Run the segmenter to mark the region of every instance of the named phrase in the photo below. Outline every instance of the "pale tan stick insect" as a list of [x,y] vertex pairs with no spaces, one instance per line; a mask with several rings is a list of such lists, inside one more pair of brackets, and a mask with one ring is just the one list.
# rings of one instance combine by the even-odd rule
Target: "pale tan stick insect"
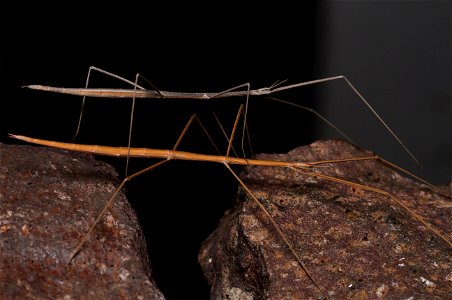
[[[135,103],[136,98],[161,99],[179,99],[204,100],[233,97],[246,97],[244,117],[243,122],[241,146],[242,153],[245,158],[244,143],[248,112],[249,100],[249,96],[260,96],[278,102],[296,107],[310,112],[323,121],[340,135],[351,143],[356,144],[346,134],[315,110],[301,105],[274,97],[273,95],[279,92],[290,90],[304,86],[312,85],[332,81],[343,80],[384,127],[416,163],[420,165],[417,159],[408,148],[372,107],[368,102],[347,78],[341,75],[288,85],[283,85],[285,81],[278,81],[269,87],[251,90],[249,82],[223,91],[218,93],[191,93],[164,91],[157,89],[153,83],[137,73],[134,82],[110,72],[93,66],[91,66],[88,71],[85,88],[64,88],[36,85],[25,86],[32,89],[83,96],[80,114],[76,131],[72,141],[74,141],[78,134],[80,129],[86,97],[128,98],[132,98],[132,105],[129,128],[129,135],[128,146],[130,149]],[[90,77],[92,71],[96,71],[124,82],[133,86],[133,89],[120,89],[88,88]],[[153,87],[153,90],[147,90],[138,84],[139,79],[145,80],[149,85]],[[215,113],[214,115],[217,122],[221,128],[226,138],[227,136]],[[126,177],[127,173],[129,159],[127,157],[126,168]],[[248,136],[248,143],[251,148],[251,143]],[[247,89],[243,91],[239,91],[243,88]],[[206,134],[208,135],[207,131],[203,128]]]
[[[111,197],[88,232],[73,252],[68,262],[69,264],[81,248],[95,226],[103,216],[118,193],[126,182],[171,160],[191,160],[221,163],[227,168],[253,200],[269,219],[277,233],[314,285],[323,293],[323,287],[319,286],[309,271],[308,267],[301,261],[300,254],[295,251],[291,243],[266,209],[231,168],[230,165],[255,165],[288,168],[295,171],[312,176],[317,176],[330,181],[348,185],[357,188],[386,196],[392,201],[405,209],[408,213],[425,226],[434,234],[452,246],[452,243],[444,236],[429,224],[420,216],[408,208],[398,198],[383,190],[330,176],[318,174],[311,170],[316,166],[326,166],[347,161],[378,160],[394,168],[404,172],[422,181],[422,180],[389,162],[377,156],[353,157],[346,159],[311,162],[292,162],[257,160],[230,156],[231,144],[235,134],[243,106],[241,106],[232,130],[229,140],[226,156],[219,156],[177,151],[176,149],[185,133],[195,117],[193,114],[172,150],[151,149],[124,147],[117,148],[113,147],[69,144],[37,139],[16,135],[10,137],[32,143],[69,150],[74,151],[88,152],[93,154],[128,157],[148,157],[159,158],[163,160],[125,178]],[[161,92],[142,90],[136,90],[137,86],[135,82],[135,88],[131,90],[95,89],[69,89],[38,86],[30,86],[31,88],[51,91],[95,96],[104,95],[120,97],[149,96],[156,98],[167,97],[173,98],[182,97],[187,97],[187,93]],[[201,99],[210,99],[215,97],[236,96],[262,95],[271,94],[277,91],[298,87],[304,85],[338,79],[344,79],[379,119],[381,119],[365,100],[344,76],[339,76],[309,82],[275,88],[268,88],[257,90],[249,90],[245,93],[229,90],[222,93],[212,94],[200,93],[188,94],[188,98]],[[400,141],[384,122],[383,123],[399,142]]]

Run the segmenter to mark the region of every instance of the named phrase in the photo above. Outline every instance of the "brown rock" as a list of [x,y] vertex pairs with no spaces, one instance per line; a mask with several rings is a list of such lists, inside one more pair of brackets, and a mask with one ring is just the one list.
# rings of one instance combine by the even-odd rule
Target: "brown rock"
[[115,173],[111,167],[95,160],[88,155],[28,146],[0,145],[0,299],[165,299],[152,280],[144,239],[135,214],[122,193],[116,199],[104,218],[96,227],[84,246],[68,268],[65,267],[72,252],[95,219],[118,184]]
[[[403,177],[380,161],[373,160],[330,164],[309,170],[374,187],[392,194],[396,198],[316,177],[304,175],[292,169],[256,167],[245,167],[241,177],[253,193],[267,209],[290,241],[320,289],[316,287],[303,270],[262,211],[242,189],[239,193],[239,202],[234,209],[226,213],[218,228],[203,244],[199,257],[205,275],[211,286],[211,299],[316,299],[328,297],[332,299],[374,299],[378,298],[399,299],[452,299],[452,266],[450,258],[450,244],[442,239],[452,240],[452,226],[450,219],[452,208],[451,198],[434,191],[428,186]],[[325,141],[298,148],[284,155],[259,155],[261,159],[293,161],[315,161],[373,155],[341,141]],[[438,234],[416,219],[414,214],[419,215],[436,230]],[[407,208],[399,204],[397,200],[401,201]]]

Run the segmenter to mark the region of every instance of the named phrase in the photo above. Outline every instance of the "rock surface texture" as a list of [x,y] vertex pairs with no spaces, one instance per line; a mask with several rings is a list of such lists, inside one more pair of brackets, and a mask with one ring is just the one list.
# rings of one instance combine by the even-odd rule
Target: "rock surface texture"
[[[199,254],[199,259],[205,275],[211,286],[211,299],[379,299],[452,299],[452,268],[449,243],[442,239],[452,241],[452,202],[445,189],[441,192],[400,175],[385,164],[376,160],[336,163],[315,167],[307,171],[325,174],[376,188],[383,193],[303,174],[292,169],[284,168],[246,167],[243,171],[241,177],[252,192],[266,208],[289,240],[312,276],[318,287],[310,280],[263,212],[241,188],[237,206],[225,214],[217,230],[205,241]],[[260,159],[292,161],[316,161],[373,155],[341,141],[332,140],[314,143],[308,146],[298,148],[284,155],[259,155]],[[439,233],[434,232],[416,218],[415,214],[420,216]]]
[[119,195],[107,213],[96,227],[84,246],[68,268],[66,265],[72,252],[92,224],[119,183],[112,167],[97,161],[88,155],[35,147],[0,144],[0,299],[165,299],[152,280],[146,250],[146,244],[136,217],[123,194]]

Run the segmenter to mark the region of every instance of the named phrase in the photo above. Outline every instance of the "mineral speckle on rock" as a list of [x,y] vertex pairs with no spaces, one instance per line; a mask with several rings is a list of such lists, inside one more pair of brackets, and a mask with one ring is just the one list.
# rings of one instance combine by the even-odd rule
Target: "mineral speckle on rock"
[[70,255],[96,218],[119,183],[111,166],[97,161],[88,155],[37,147],[0,144],[0,299],[165,299],[153,282],[146,251],[146,244],[136,217],[123,194],[119,195],[69,267],[67,265]]
[[[270,168],[249,166],[243,170],[241,177],[252,192],[266,208],[290,241],[320,288],[316,287],[306,275],[263,212],[242,189],[239,193],[237,206],[226,213],[219,226],[203,244],[198,257],[210,285],[212,299],[318,299],[327,297],[331,299],[444,299],[452,297],[450,245],[418,220],[395,200],[396,199],[424,220],[448,240],[452,240],[452,205],[451,198],[424,185],[399,174],[380,161],[369,160],[328,164],[307,170],[374,187],[393,195],[395,199],[384,194],[364,190],[358,187],[331,181],[319,177],[309,176],[288,168]],[[315,161],[368,156],[373,154],[341,141],[334,140],[317,142],[305,147],[300,147],[286,154],[275,155],[263,154],[257,158],[264,159],[294,161]]]

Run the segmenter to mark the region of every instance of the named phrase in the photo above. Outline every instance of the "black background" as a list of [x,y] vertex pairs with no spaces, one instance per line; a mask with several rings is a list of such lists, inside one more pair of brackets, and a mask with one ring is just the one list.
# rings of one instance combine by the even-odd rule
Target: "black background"
[[[123,5],[93,6],[13,7],[3,11],[13,16],[2,28],[0,67],[2,93],[0,142],[17,143],[6,138],[8,132],[68,142],[76,129],[81,98],[21,89],[21,85],[34,84],[83,88],[89,66],[96,66],[132,80],[138,71],[162,90],[199,92],[220,91],[249,81],[253,89],[268,86],[277,80],[286,79],[293,83],[342,74],[347,76],[366,97],[423,164],[423,169],[418,168],[363,107],[343,82],[324,84],[311,88],[303,88],[280,95],[285,99],[318,109],[330,118],[359,144],[411,170],[436,184],[444,184],[450,180],[451,155],[450,22],[450,2],[355,2],[351,1],[289,6],[263,6],[248,8],[223,4],[195,7],[172,4],[165,7]],[[225,209],[234,206],[237,184],[224,167],[205,163],[177,162],[161,167],[127,185],[129,197],[144,227],[155,277],[159,287],[170,300],[190,295],[196,298],[208,298],[208,288],[196,260],[199,245],[217,225]],[[214,136],[223,153],[227,145],[216,132],[210,111],[215,110],[229,131],[241,99],[210,102],[143,100],[137,102],[132,145],[153,148],[171,148],[192,112],[196,112]],[[320,138],[337,137],[308,113],[260,99],[253,99],[250,105],[249,124],[254,152],[285,152]],[[81,130],[76,142],[123,146],[127,143],[130,100],[88,99]],[[215,153],[198,126],[193,126],[178,149],[194,152]],[[92,74],[92,87],[128,87],[99,74]],[[125,159],[100,158],[115,166],[122,178]],[[134,159],[130,171],[136,171],[154,161]]]

